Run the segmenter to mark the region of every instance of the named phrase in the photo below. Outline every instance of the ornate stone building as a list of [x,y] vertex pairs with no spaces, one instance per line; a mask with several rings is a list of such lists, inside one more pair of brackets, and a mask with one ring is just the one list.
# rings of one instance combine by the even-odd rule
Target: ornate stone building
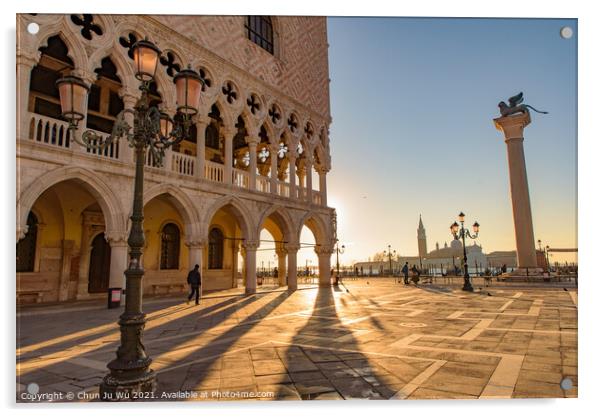
[[[163,166],[157,166],[150,153],[146,161],[144,207],[146,244],[143,260],[145,270],[144,289],[146,293],[175,291],[185,282],[186,272],[196,264],[202,265],[205,290],[236,287],[240,268],[247,293],[256,291],[255,260],[261,230],[268,229],[276,244],[280,284],[296,289],[296,260],[301,230],[305,224],[314,234],[322,284],[330,283],[330,261],[333,248],[332,209],[327,206],[326,176],[331,167],[328,130],[330,122],[326,19],[317,17],[64,15],[17,15],[17,257],[17,295],[22,302],[51,301],[104,297],[109,287],[123,288],[130,211],[132,207],[134,166],[132,150],[124,139],[101,152],[81,147],[71,138],[61,114],[55,80],[73,72],[91,86],[84,126],[107,136],[119,111],[133,106],[139,94],[130,47],[138,40],[148,38],[163,51],[152,88],[152,101],[173,116],[176,104],[173,76],[189,65],[204,79],[200,110],[191,135],[175,149],[167,151]],[[27,32],[32,22],[40,26],[37,34]]]

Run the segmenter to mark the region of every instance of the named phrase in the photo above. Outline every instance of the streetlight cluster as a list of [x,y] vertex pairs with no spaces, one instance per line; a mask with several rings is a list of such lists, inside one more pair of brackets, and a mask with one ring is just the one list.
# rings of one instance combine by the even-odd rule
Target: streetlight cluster
[[397,252],[394,249],[392,253],[391,250],[391,245],[388,245],[388,249],[384,251],[384,256],[389,258],[389,271],[393,276],[392,261],[392,257],[396,256]]
[[453,235],[454,239],[462,239],[463,250],[464,272],[464,285],[462,290],[466,291],[473,292],[474,290],[470,281],[470,276],[469,276],[467,259],[465,239],[467,237],[475,240],[478,236],[480,226],[478,222],[473,223],[473,234],[471,235],[469,231],[464,227],[465,215],[462,211],[458,216],[459,224],[455,221],[450,227],[451,234]]
[[[56,84],[59,91],[62,115],[68,121],[71,136],[77,143],[90,149],[104,149],[119,137],[125,137],[135,150],[136,160],[132,221],[128,242],[130,258],[128,268],[125,272],[126,286],[124,311],[119,320],[121,343],[116,353],[116,358],[107,365],[110,371],[104,378],[100,387],[101,398],[108,400],[132,397],[133,393],[150,393],[156,389],[156,375],[150,368],[151,358],[147,356],[142,340],[142,333],[147,319],[142,310],[142,298],[141,283],[144,273],[141,262],[142,251],[145,241],[143,229],[143,186],[145,154],[148,149],[157,165],[161,166],[166,149],[177,144],[188,137],[193,116],[198,113],[202,83],[200,76],[189,67],[179,72],[174,78],[177,101],[176,114],[173,118],[150,103],[149,93],[151,84],[154,79],[161,51],[156,45],[145,39],[137,42],[132,46],[136,77],[140,82],[141,95],[133,109],[125,109],[118,115],[110,136],[102,137],[90,130],[83,132],[80,140],[76,134],[79,122],[85,118],[90,87],[80,78],[72,75],[57,80]],[[133,128],[125,119],[126,114],[133,115]]]

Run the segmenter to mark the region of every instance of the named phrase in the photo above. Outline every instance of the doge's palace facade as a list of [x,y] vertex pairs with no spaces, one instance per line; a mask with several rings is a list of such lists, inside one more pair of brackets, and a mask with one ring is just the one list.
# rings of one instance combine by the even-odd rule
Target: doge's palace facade
[[[144,207],[146,245],[143,256],[145,293],[166,293],[183,290],[187,271],[197,264],[202,265],[204,290],[236,287],[240,268],[247,294],[256,291],[256,253],[263,228],[275,238],[279,283],[295,290],[300,231],[305,224],[314,234],[322,284],[329,285],[334,238],[332,209],[327,206],[327,175],[331,168],[328,130],[330,121],[326,18],[316,17],[65,15],[22,14],[17,16],[17,298],[24,303],[106,297],[107,288],[123,288],[127,257],[127,236],[132,205],[134,168],[133,151],[123,139],[101,152],[79,146],[71,137],[61,116],[55,80],[69,73],[82,77],[91,88],[83,126],[107,136],[119,111],[133,107],[139,95],[130,46],[146,37],[163,51],[151,92],[152,101],[172,116],[176,112],[174,74],[190,65],[204,80],[200,109],[191,135],[176,148],[167,151],[163,166],[158,166],[149,153],[146,161]],[[26,29],[31,22],[38,23],[40,31],[33,35]]]

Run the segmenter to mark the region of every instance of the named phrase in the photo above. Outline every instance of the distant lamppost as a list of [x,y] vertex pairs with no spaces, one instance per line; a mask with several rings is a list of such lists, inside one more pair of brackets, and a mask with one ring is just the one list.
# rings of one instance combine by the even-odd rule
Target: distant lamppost
[[388,245],[388,249],[384,251],[384,256],[389,258],[389,264],[390,268],[389,271],[393,276],[392,265],[392,256],[395,256],[396,254],[396,250],[393,250],[393,252],[391,252],[391,245]]
[[[125,272],[126,286],[124,311],[118,321],[121,334],[121,343],[116,353],[117,358],[108,363],[109,374],[105,376],[100,386],[101,400],[133,399],[132,392],[154,392],[156,385],[155,372],[149,368],[153,359],[147,356],[142,340],[142,334],[146,321],[145,315],[142,311],[142,298],[141,283],[144,273],[140,260],[145,241],[143,226],[143,191],[145,154],[148,149],[157,165],[162,165],[165,149],[177,144],[188,136],[193,117],[198,111],[202,81],[198,74],[189,68],[179,72],[174,78],[178,106],[176,116],[172,119],[169,115],[150,105],[149,90],[154,77],[161,52],[157,46],[145,39],[137,42],[132,46],[136,77],[140,82],[141,95],[133,109],[124,109],[117,117],[110,136],[104,138],[90,130],[84,131],[79,139],[76,134],[79,122],[85,118],[89,86],[80,78],[72,75],[57,80],[56,84],[59,91],[62,115],[67,119],[72,138],[79,144],[88,148],[105,149],[120,137],[125,137],[134,149],[136,158],[133,203],[130,232],[128,242],[130,258],[128,268]],[[133,130],[125,119],[125,113],[133,114]]]
[[547,270],[550,271],[549,251],[550,249],[549,244],[545,246],[545,251],[547,266]]
[[458,217],[460,222],[460,226],[456,221],[450,227],[451,232],[455,239],[462,238],[463,250],[464,272],[464,286],[461,290],[473,292],[474,290],[471,284],[468,269],[466,249],[465,241],[465,237],[476,239],[478,236],[480,224],[476,220],[473,226],[474,235],[471,235],[468,230],[464,228],[464,221],[465,215],[462,211]]

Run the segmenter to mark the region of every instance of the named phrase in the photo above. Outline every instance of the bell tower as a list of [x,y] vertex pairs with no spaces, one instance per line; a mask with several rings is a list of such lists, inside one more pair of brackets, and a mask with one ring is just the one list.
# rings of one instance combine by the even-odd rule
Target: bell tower
[[425,258],[427,254],[427,240],[425,228],[424,228],[422,220],[421,215],[420,216],[419,223],[417,231],[418,250],[418,254],[421,259]]

